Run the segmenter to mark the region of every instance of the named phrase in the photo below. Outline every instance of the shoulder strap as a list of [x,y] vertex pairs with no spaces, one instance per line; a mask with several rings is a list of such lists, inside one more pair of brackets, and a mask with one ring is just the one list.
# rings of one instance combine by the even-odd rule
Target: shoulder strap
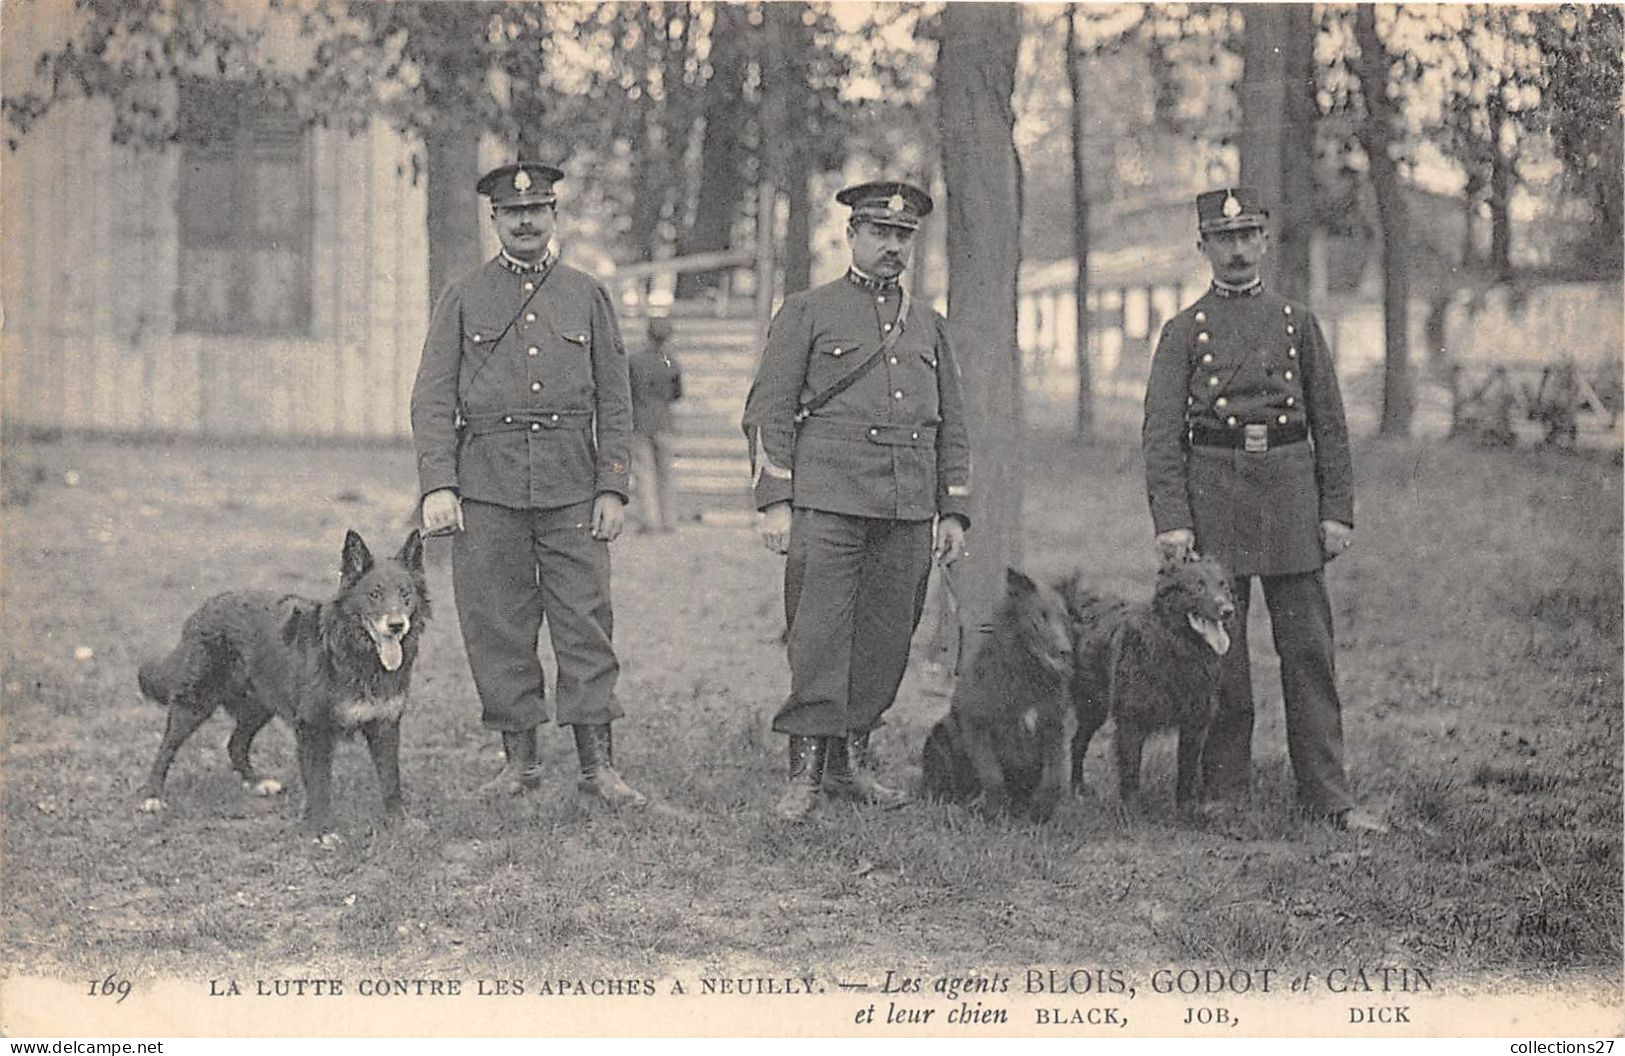
[[904,291],[897,324],[882,340],[870,356],[829,387],[817,393],[800,405],[793,420],[798,424],[803,421],[865,376],[877,365],[899,338],[905,325],[909,307],[906,290]]

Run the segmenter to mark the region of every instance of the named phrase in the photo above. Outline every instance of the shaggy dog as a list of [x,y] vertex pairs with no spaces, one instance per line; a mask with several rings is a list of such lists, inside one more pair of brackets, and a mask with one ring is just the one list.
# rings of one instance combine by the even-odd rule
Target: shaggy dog
[[1227,624],[1236,613],[1230,577],[1215,559],[1194,557],[1164,566],[1159,573],[1152,602],[1136,605],[1099,597],[1082,588],[1078,573],[1057,585],[1072,621],[1074,650],[1071,696],[1079,727],[1072,746],[1071,778],[1074,789],[1081,789],[1082,766],[1091,739],[1110,716],[1115,722],[1115,744],[1120,808],[1127,814],[1138,806],[1141,758],[1145,740],[1153,730],[1178,728],[1176,803],[1183,809],[1194,805],[1201,752],[1216,708],[1220,660],[1231,648]]
[[280,782],[257,775],[248,758],[253,738],[275,714],[292,724],[305,797],[304,822],[326,838],[331,810],[331,762],[336,737],[359,730],[367,742],[378,777],[388,820],[403,816],[398,763],[399,729],[423,623],[429,616],[421,537],[413,530],[395,558],[377,563],[362,538],[350,530],[342,547],[340,592],[328,602],[261,592],[227,592],[207,600],[185,623],[179,644],[165,657],[141,665],[137,679],[144,695],[169,708],[165,732],[142,792],[142,811],[161,811],[164,780],[179,746],[220,706],[237,719],[226,750],[246,789],[262,796],[281,792]]
[[948,715],[934,726],[924,746],[923,765],[925,793],[936,799],[969,801],[980,795],[984,812],[1021,811],[1039,822],[1048,818],[1066,789],[1068,748],[1076,721],[1068,700],[1068,680],[1072,667],[1072,644],[1066,610],[1057,593],[1013,569],[1007,571],[1007,595],[995,616],[992,629],[953,692]]

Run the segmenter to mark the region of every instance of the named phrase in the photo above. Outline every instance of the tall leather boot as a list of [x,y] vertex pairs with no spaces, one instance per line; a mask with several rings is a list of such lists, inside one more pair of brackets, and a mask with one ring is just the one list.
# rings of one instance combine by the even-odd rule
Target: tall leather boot
[[787,783],[774,809],[775,814],[788,821],[800,821],[806,818],[816,805],[825,768],[826,751],[825,744],[827,738],[791,734],[788,748],[789,774]]
[[478,791],[482,794],[520,795],[536,788],[541,784],[541,768],[537,758],[537,731],[533,728],[525,731],[503,731],[501,735],[505,759],[505,764],[493,778],[482,785]]
[[617,808],[627,807],[640,808],[647,805],[647,798],[625,782],[614,766],[611,727],[607,724],[573,725],[573,729],[581,771],[577,790],[591,795],[610,807]]
[[823,786],[826,793],[835,797],[891,809],[902,806],[911,800],[907,792],[884,785],[878,778],[869,744],[869,733],[863,732],[844,737],[826,737],[827,760]]

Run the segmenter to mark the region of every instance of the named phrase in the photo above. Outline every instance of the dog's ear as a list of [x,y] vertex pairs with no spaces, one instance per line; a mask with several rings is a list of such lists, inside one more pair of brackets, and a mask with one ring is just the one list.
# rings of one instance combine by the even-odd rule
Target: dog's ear
[[355,582],[372,569],[374,562],[373,556],[361,536],[352,529],[347,531],[343,547],[341,561],[341,579],[347,584]]
[[1006,580],[1007,592],[1012,595],[1020,595],[1037,593],[1037,584],[1028,576],[1015,568],[1007,567],[1006,574]]
[[423,568],[423,543],[421,534],[417,529],[413,529],[408,535],[399,552],[397,558],[405,567],[414,572],[421,572]]

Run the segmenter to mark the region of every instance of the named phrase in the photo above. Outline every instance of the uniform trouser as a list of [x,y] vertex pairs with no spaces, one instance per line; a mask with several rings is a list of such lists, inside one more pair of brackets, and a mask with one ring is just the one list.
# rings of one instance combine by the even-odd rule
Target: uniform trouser
[[791,682],[790,696],[775,717],[773,728],[780,733],[816,736],[841,736],[873,730],[893,702],[906,666],[910,643],[922,613],[931,558],[932,522],[867,518],[796,508],[793,515],[784,589]]
[[631,465],[633,484],[630,513],[644,530],[664,530],[669,527],[672,510],[670,491],[670,465],[669,442],[664,435],[635,433],[631,437]]
[[515,509],[466,499],[463,503],[464,529],[453,538],[453,587],[463,639],[482,707],[482,724],[508,733],[528,730],[547,720],[543,674],[536,647],[545,614],[557,663],[557,718],[560,724],[603,724],[623,715],[614,693],[619,667],[612,645],[613,618],[610,596],[610,563],[607,543],[591,537],[592,500],[554,509]]
[[[1259,576],[1270,615],[1271,630],[1280,662],[1289,757],[1295,775],[1300,806],[1315,812],[1338,812],[1354,806],[1344,771],[1340,700],[1336,686],[1332,615],[1322,570],[1299,574]],[[1247,796],[1254,711],[1247,632],[1251,577],[1237,576],[1235,634],[1220,671],[1219,707],[1203,752],[1204,796],[1216,799],[1239,799]]]

